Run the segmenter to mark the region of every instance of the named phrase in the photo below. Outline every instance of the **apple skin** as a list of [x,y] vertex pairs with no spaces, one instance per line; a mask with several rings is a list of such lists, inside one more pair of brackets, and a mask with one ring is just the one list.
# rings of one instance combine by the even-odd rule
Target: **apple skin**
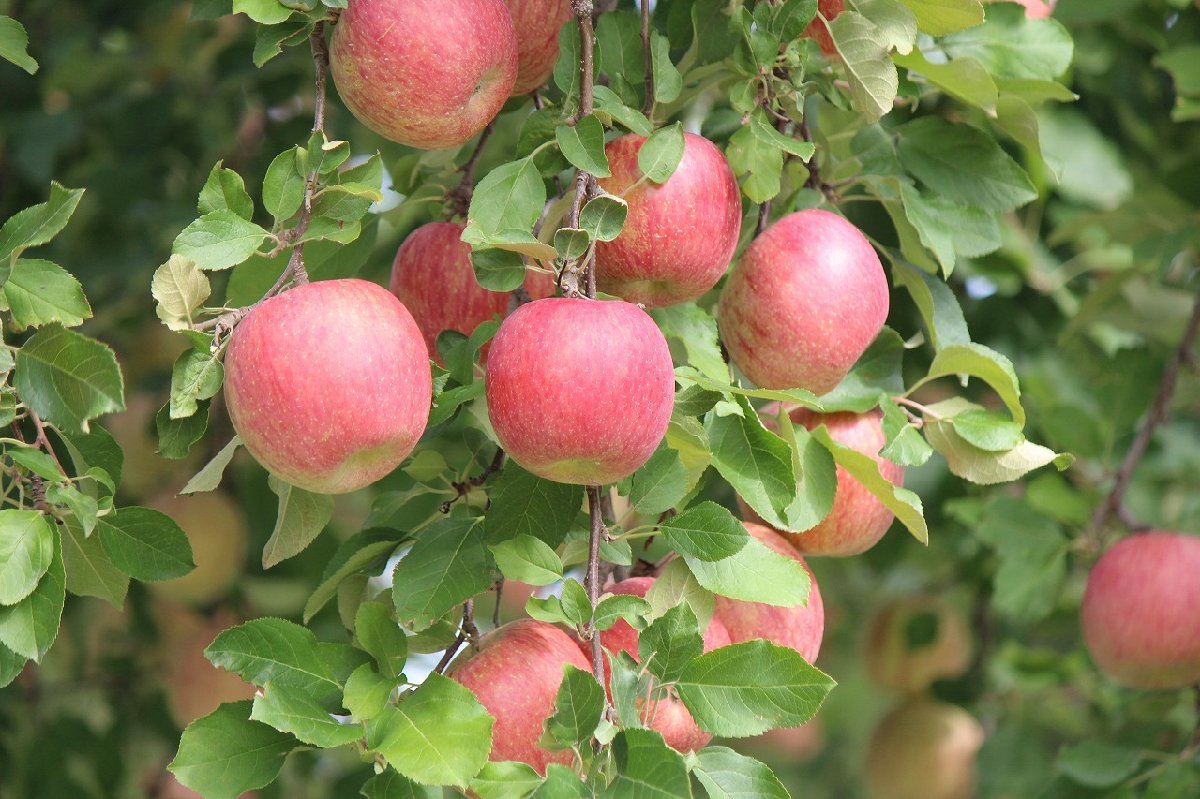
[[155,615],[166,652],[165,677],[164,683],[167,695],[167,704],[171,717],[180,728],[213,711],[222,703],[251,699],[255,693],[255,687],[241,679],[238,675],[216,667],[204,656],[204,649],[225,629],[239,623],[239,619],[227,610],[221,609],[211,618],[163,601],[155,607]]
[[[817,41],[822,52],[827,56],[836,56],[838,53],[828,26],[819,17],[813,19],[800,36],[804,38],[811,38]],[[825,19],[831,22],[845,9],[845,0],[818,0],[818,11]]]
[[[714,736],[699,728],[682,702],[676,696],[667,696],[657,701],[648,709],[643,705],[641,709],[642,721],[649,728],[661,733],[667,745],[681,752],[695,751],[707,745]],[[611,653],[624,651],[640,662],[638,654],[639,633],[624,620],[618,620],[612,627],[600,633],[601,647]],[[631,577],[606,588],[604,593],[630,595],[644,598],[655,581],[654,577]],[[718,619],[713,618],[702,633],[703,651],[707,652],[731,643],[729,633]],[[579,645],[587,658],[591,656],[591,643],[584,641]],[[611,679],[606,675],[606,683]]]
[[862,233],[843,217],[817,208],[785,215],[751,243],[733,269],[721,296],[718,320],[723,341],[734,364],[759,387],[771,389],[803,388],[819,395],[834,389],[878,334],[887,318],[890,300],[887,279],[877,254]]
[[189,539],[196,568],[182,577],[171,580],[149,583],[148,587],[157,594],[175,601],[194,606],[206,605],[226,595],[242,573],[247,549],[247,525],[236,505],[222,493],[212,492],[186,496],[166,495],[153,499],[148,505],[167,514],[181,527]]
[[761,638],[777,645],[795,649],[810,664],[814,662],[819,652],[824,628],[824,608],[817,581],[804,560],[785,539],[769,527],[752,523],[743,523],[748,532],[774,552],[796,559],[809,574],[811,585],[807,606],[799,605],[789,608],[732,599],[717,595],[715,599],[714,617],[723,623],[729,634],[731,643],[738,643]]
[[625,302],[567,298],[548,298],[522,305],[503,322],[491,343],[486,381],[486,393],[490,420],[503,449],[523,468],[546,479],[571,484],[602,485],[615,482],[634,472],[650,458],[665,434],[673,407],[675,381],[670,353],[662,333],[644,310]]
[[985,738],[983,729],[977,720],[960,707],[931,700],[915,700],[891,710],[876,726],[869,745],[866,766],[868,795],[874,799],[969,799],[973,794],[975,757]]
[[331,72],[343,104],[367,127],[392,141],[422,149],[441,149],[461,144],[482,130],[494,118],[510,94],[517,78],[518,48],[512,19],[503,0],[356,0],[343,11],[334,29],[329,54]]
[[[469,336],[480,323],[508,314],[511,294],[487,290],[478,284],[471,263],[471,248],[460,237],[465,225],[448,222],[431,222],[416,228],[402,243],[393,262],[389,288],[411,313],[424,338],[430,357],[441,363],[436,347],[437,334],[449,328]],[[555,290],[554,275],[527,270],[524,288],[533,300],[551,296]]]
[[225,359],[225,397],[232,422],[248,451],[274,475],[303,489],[326,495],[355,491],[385,476],[410,454],[426,427],[432,392],[431,373],[425,343],[410,313],[394,295],[376,284],[355,278],[303,284],[259,304],[235,329]]
[[1099,558],[1089,575],[1081,609],[1082,630],[1090,655],[1101,671],[1129,687],[1151,689],[1179,689],[1200,680],[1200,537],[1165,531],[1151,531],[1131,535],[1117,542]]
[[570,750],[553,753],[537,745],[546,721],[553,713],[556,695],[567,663],[591,674],[591,665],[574,640],[556,626],[527,618],[507,624],[483,636],[479,641],[478,650],[456,660],[446,674],[473,692],[496,721],[493,730],[493,745],[489,758],[494,761],[514,760],[526,763],[545,775],[548,763],[570,764],[574,755]]
[[1025,8],[1025,17],[1032,20],[1049,18],[1053,13],[1057,0],[987,0],[990,2],[1009,2],[1019,4]]
[[[777,530],[801,553],[808,556],[846,557],[863,553],[876,545],[893,523],[894,515],[865,486],[839,464],[836,468],[837,485],[833,505],[827,517],[808,531],[799,533]],[[882,412],[875,410],[862,414],[847,412],[820,414],[801,407],[788,412],[792,422],[811,430],[824,424],[835,441],[868,455],[878,463],[883,476],[895,485],[903,484],[904,468],[880,457],[879,451],[887,443],[882,427]],[[738,501],[745,519],[762,524],[766,523],[739,496]],[[765,425],[773,428],[773,406],[763,408]]]
[[[868,672],[876,684],[885,689],[904,694],[916,694],[925,691],[935,680],[959,676],[970,666],[971,639],[966,616],[955,607],[940,598],[931,596],[915,596],[895,600],[879,611],[873,619],[868,630],[865,655]],[[936,634],[932,641],[916,647],[909,643],[909,625],[924,614],[936,618]]]
[[552,73],[559,54],[559,33],[561,28],[573,15],[569,0],[507,0],[516,33],[518,53],[518,74],[511,95],[527,94],[544,83]]
[[666,183],[659,185],[643,178],[636,157],[646,139],[635,134],[620,136],[605,146],[613,176],[598,180],[602,188],[610,194],[622,196],[630,206],[625,227],[615,240],[596,244],[596,282],[601,291],[650,307],[660,307],[696,299],[712,288],[726,271],[736,248],[741,227],[741,204],[738,183],[723,153],[709,140],[691,133],[684,133],[684,154],[678,167]]

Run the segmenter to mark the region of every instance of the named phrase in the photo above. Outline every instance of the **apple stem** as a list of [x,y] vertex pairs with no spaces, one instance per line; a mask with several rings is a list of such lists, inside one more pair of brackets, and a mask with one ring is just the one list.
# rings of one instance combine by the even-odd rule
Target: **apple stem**
[[1141,527],[1124,508],[1124,498],[1138,464],[1146,452],[1155,430],[1169,418],[1170,405],[1182,367],[1195,364],[1195,343],[1200,330],[1200,294],[1197,294],[1190,318],[1174,354],[1164,369],[1158,388],[1144,423],[1130,447],[1116,474],[1111,491],[1097,507],[1084,537],[1094,553],[1102,550],[1101,531],[1107,519],[1114,514],[1127,526],[1133,529]]
[[650,5],[649,0],[639,0],[641,15],[641,34],[643,49],[645,97],[642,110],[647,117],[652,117],[655,104],[654,87],[653,61],[651,44]]

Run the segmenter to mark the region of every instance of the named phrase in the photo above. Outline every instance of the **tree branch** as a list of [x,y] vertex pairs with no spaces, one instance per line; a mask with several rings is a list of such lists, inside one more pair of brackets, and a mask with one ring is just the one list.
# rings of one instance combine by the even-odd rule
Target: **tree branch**
[[642,110],[647,117],[651,117],[655,106],[654,91],[653,61],[651,44],[650,5],[648,0],[642,0],[640,4],[641,8],[641,33],[643,48],[645,98]]
[[[594,29],[593,16],[594,8],[592,0],[572,0],[572,7],[579,25],[580,43],[580,103],[573,124],[592,112],[594,108]],[[590,246],[584,256],[572,262],[565,264],[559,278],[559,285],[565,296],[595,298],[594,249]],[[575,181],[575,197],[566,227],[577,228],[583,205],[596,188],[595,176],[578,169]]]
[[[586,488],[591,524],[587,570],[585,578],[585,587],[594,612],[600,594],[599,555],[600,543],[605,532],[605,527],[602,515],[602,504],[599,486],[590,486]],[[603,682],[604,664],[599,632],[592,628],[590,632],[593,671],[597,678]]]
[[494,122],[488,124],[483,130],[468,161],[458,170],[463,176],[459,185],[447,193],[447,199],[452,205],[452,213],[465,219],[468,214],[474,188],[474,180],[476,168],[486,144],[494,132]]
[[1116,474],[1112,488],[1109,493],[1096,509],[1090,521],[1086,537],[1096,552],[1100,549],[1099,537],[1101,529],[1109,517],[1115,513],[1125,524],[1132,521],[1124,509],[1123,502],[1136,468],[1146,452],[1155,431],[1169,417],[1169,406],[1176,387],[1180,370],[1193,359],[1195,343],[1200,330],[1200,293],[1194,303],[1191,316],[1174,354],[1164,369],[1157,391],[1145,421],[1130,447]]

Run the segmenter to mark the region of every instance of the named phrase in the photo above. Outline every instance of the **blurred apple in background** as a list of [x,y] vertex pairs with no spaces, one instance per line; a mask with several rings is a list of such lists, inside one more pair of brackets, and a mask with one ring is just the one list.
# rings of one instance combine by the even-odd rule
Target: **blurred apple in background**
[[880,687],[904,694],[923,692],[937,679],[957,677],[969,667],[971,650],[970,635],[965,614],[945,599],[926,596],[904,598],[893,601],[880,610],[873,619],[867,634],[865,660],[869,674]]
[[163,601],[157,604],[154,611],[163,646],[165,671],[164,683],[171,717],[180,728],[211,712],[223,703],[251,699],[256,689],[237,675],[212,665],[204,655],[204,650],[223,630],[240,622],[240,617],[227,609],[219,609],[213,616],[204,616],[178,605]]
[[866,779],[871,799],[968,799],[974,795],[975,757],[986,736],[979,722],[959,706],[929,700],[915,700],[899,706],[882,718],[873,731],[866,759]]
[[247,547],[247,527],[244,518],[235,503],[221,492],[211,492],[185,496],[162,495],[147,504],[172,517],[184,531],[190,543],[196,568],[185,576],[172,580],[148,583],[149,588],[159,595],[175,601],[195,606],[205,605],[226,596],[243,571]]

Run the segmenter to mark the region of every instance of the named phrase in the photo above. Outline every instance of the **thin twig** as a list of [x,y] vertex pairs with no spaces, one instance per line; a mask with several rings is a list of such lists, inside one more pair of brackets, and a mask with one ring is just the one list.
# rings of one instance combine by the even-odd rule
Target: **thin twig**
[[452,505],[460,499],[469,494],[472,489],[481,486],[497,471],[503,466],[506,457],[505,452],[502,448],[498,448],[491,463],[475,476],[465,480],[451,482],[451,487],[455,489],[456,494],[454,498],[443,503],[440,507],[441,513],[449,513]]
[[494,628],[499,628],[501,624],[501,616],[503,593],[505,582],[504,578],[500,576],[495,585],[495,606],[493,612],[492,620]]
[[[572,0],[572,7],[579,25],[580,45],[580,99],[578,111],[574,118],[574,124],[594,110],[594,6],[592,0]],[[565,264],[559,277],[559,285],[565,297],[595,297],[594,250],[590,247],[582,258]],[[583,205],[596,190],[596,182],[594,176],[583,170],[578,170],[575,181],[575,196],[566,226],[577,229]]]
[[1200,294],[1197,294],[1189,321],[1174,354],[1164,369],[1158,388],[1145,421],[1130,447],[1116,474],[1112,489],[1093,513],[1085,538],[1097,552],[1100,548],[1099,533],[1110,515],[1115,514],[1124,521],[1130,518],[1124,511],[1123,505],[1125,495],[1131,483],[1134,471],[1145,454],[1155,431],[1169,417],[1169,406],[1176,387],[1180,371],[1194,356],[1193,351],[1197,337],[1200,332]]
[[465,219],[468,213],[473,195],[475,172],[484,148],[494,131],[494,123],[489,123],[483,130],[469,159],[458,171],[462,174],[461,183],[447,193],[447,199],[452,205],[452,213]]
[[29,408],[29,417],[35,426],[36,434],[36,442],[45,453],[49,455],[55,464],[59,472],[66,478],[67,473],[59,459],[45,432],[46,425],[36,412]]
[[651,42],[650,7],[648,0],[641,0],[641,34],[643,49],[645,97],[642,110],[647,117],[652,117],[655,104],[654,91],[653,60]]
[[[598,603],[600,593],[599,556],[600,543],[605,533],[605,527],[602,517],[600,490],[599,486],[590,486],[586,488],[591,522],[589,549],[585,586],[593,611]],[[603,657],[599,633],[593,629],[591,633],[591,642],[593,673],[601,680],[604,673]]]
[[473,645],[479,636],[479,631],[473,619],[473,598],[464,603],[462,620],[460,631],[455,640],[445,651],[442,657],[434,668],[435,673],[442,674],[464,643],[470,641]]

